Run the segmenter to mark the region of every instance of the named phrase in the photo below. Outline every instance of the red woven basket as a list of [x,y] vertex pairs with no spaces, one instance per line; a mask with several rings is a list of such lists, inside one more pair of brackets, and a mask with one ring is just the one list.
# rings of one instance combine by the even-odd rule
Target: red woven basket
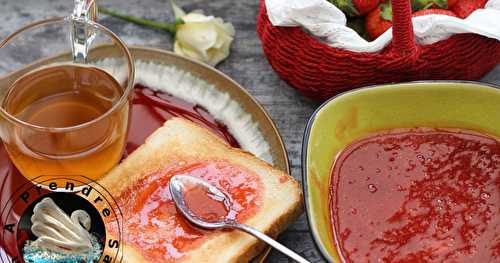
[[448,39],[429,45],[416,45],[411,20],[411,8],[409,0],[392,0],[393,12],[393,41],[382,52],[374,53],[354,52],[331,47],[319,41],[299,27],[276,27],[272,25],[267,15],[265,0],[260,0],[260,9],[257,24],[257,30],[262,42],[264,52],[275,71],[286,81],[305,95],[317,100],[325,100],[340,92],[358,87],[376,84],[417,80],[442,80],[446,79],[475,80],[479,79],[495,67],[500,61],[500,41],[473,34],[461,34],[455,35]]

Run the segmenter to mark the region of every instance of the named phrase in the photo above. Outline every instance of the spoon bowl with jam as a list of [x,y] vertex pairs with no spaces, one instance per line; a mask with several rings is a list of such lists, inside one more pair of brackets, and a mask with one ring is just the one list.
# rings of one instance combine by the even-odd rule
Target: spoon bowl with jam
[[170,179],[169,189],[173,199],[178,209],[190,222],[199,227],[206,229],[237,229],[245,232],[265,242],[274,248],[298,262],[305,263],[309,262],[296,253],[281,244],[263,233],[247,225],[241,224],[235,220],[234,212],[231,207],[232,203],[230,197],[217,187],[202,179],[186,175],[175,175]]

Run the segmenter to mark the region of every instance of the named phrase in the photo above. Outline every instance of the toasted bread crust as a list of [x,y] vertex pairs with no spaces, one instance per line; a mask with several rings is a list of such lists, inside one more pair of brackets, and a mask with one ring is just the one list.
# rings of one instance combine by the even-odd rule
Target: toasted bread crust
[[[163,127],[154,132],[139,148],[101,180],[100,184],[117,196],[136,182],[147,176],[164,168],[166,164],[174,160],[191,160],[216,161],[223,160],[247,169],[260,177],[263,184],[263,201],[259,211],[243,222],[273,236],[277,236],[303,212],[303,205],[301,189],[298,182],[288,175],[274,168],[250,154],[239,149],[232,148],[221,139],[207,130],[195,124],[180,118],[175,118],[166,122]],[[202,244],[187,252],[178,262],[247,262],[261,252],[266,246],[250,235],[237,231],[224,232],[212,233],[207,240],[203,240]],[[148,262],[137,248],[126,244],[124,248],[123,262],[144,263]]]

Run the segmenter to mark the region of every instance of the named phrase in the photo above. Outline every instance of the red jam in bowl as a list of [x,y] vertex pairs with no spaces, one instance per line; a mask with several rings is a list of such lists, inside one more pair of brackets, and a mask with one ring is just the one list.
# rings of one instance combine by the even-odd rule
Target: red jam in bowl
[[209,214],[220,216],[230,216],[240,222],[256,213],[261,204],[260,194],[262,189],[259,177],[251,172],[243,168],[224,161],[207,161],[196,163],[175,165],[160,172],[149,175],[124,192],[117,200],[120,207],[125,207],[123,217],[127,219],[124,226],[125,238],[126,243],[133,246],[142,253],[145,258],[152,262],[171,262],[183,257],[186,253],[206,237],[215,232],[204,231],[194,227],[177,211],[169,191],[169,182],[172,175],[181,174],[193,176],[204,179],[223,190],[232,201],[229,211],[207,200],[197,192],[191,193],[190,200],[194,205],[197,201],[201,206],[204,202],[207,207]]
[[353,143],[340,153],[333,167],[330,185],[330,215],[337,247],[346,262],[360,263],[381,262],[413,263],[418,262],[475,262],[479,263],[500,262],[500,143],[497,139],[473,132],[456,130],[416,129],[412,130],[397,130],[386,133],[381,133]]

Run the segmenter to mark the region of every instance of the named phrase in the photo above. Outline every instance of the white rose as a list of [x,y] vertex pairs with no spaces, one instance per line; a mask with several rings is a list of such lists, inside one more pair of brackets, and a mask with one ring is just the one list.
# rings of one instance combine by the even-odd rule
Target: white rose
[[220,18],[205,15],[199,11],[195,11],[187,14],[173,3],[174,11],[176,18],[181,18],[184,23],[176,25],[176,34],[174,46],[174,52],[183,56],[185,56],[207,63],[214,66],[229,56],[231,44],[235,34],[234,26],[230,23],[226,23]]

